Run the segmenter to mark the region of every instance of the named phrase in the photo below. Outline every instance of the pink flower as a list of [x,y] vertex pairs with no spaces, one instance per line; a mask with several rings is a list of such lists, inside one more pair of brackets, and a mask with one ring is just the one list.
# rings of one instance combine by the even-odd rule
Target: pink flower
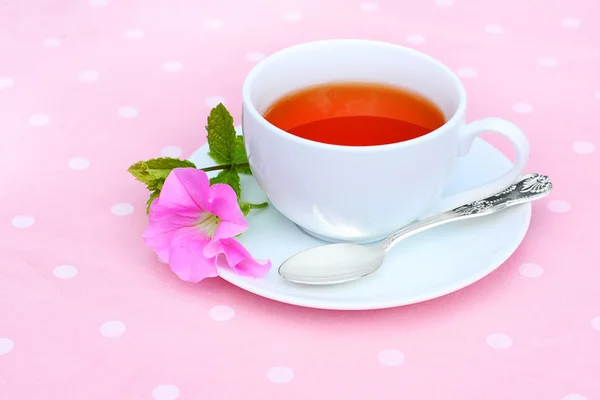
[[192,168],[175,168],[166,178],[160,196],[151,203],[149,215],[149,225],[143,235],[144,243],[155,250],[158,256],[168,264],[178,277],[185,281],[198,282],[207,277],[217,277],[217,266],[228,266],[240,275],[252,277],[263,277],[271,267],[270,261],[260,262],[254,259],[250,254],[234,237],[247,230],[247,223],[237,201],[236,193],[229,185],[221,184],[210,185],[206,172]]

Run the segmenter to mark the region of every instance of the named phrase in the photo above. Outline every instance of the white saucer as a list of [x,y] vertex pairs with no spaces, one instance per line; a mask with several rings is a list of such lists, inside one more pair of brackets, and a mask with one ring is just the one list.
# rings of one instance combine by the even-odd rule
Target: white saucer
[[[277,268],[285,259],[299,251],[325,243],[308,235],[284,217],[271,205],[264,210],[252,211],[247,218],[250,227],[238,240],[258,259],[270,259],[273,266],[266,278],[254,279],[241,277],[226,268],[219,271],[221,277],[240,288],[264,297],[285,303],[314,308],[342,310],[359,310],[389,308],[420,302],[442,296],[458,290],[476,282],[496,269],[517,249],[528,229],[531,213],[531,204],[523,204],[490,216],[447,224],[416,235],[400,243],[390,251],[380,270],[362,279],[344,284],[328,286],[308,286],[287,282],[277,274]],[[476,139],[469,154],[461,159],[450,184],[449,192],[453,193],[475,186],[499,175],[510,168],[510,162],[500,151],[481,139]],[[266,200],[252,176],[242,176],[242,199],[251,202],[261,202]],[[206,144],[189,158],[200,168],[215,164],[206,153],[208,148]]]

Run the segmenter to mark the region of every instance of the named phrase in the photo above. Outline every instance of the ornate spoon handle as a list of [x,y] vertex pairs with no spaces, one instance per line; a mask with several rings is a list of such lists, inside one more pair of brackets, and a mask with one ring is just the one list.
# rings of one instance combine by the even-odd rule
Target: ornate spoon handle
[[543,197],[551,192],[552,188],[552,184],[548,176],[535,173],[526,175],[519,181],[506,189],[489,197],[466,204],[453,209],[424,219],[411,224],[400,229],[389,236],[382,243],[385,251],[389,250],[400,241],[419,232],[450,222],[465,219],[488,215],[512,206],[532,201]]

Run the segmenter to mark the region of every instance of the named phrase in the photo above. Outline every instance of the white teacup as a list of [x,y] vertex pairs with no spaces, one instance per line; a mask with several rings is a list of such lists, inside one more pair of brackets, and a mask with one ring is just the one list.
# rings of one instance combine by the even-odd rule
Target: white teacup
[[[366,40],[341,39],[312,42],[287,48],[268,57],[255,66],[246,78],[243,87],[242,125],[249,161],[253,175],[273,206],[285,216],[310,234],[327,241],[347,241],[364,243],[378,240],[429,212],[441,200],[452,205],[481,198],[504,189],[520,176],[529,158],[529,143],[523,132],[511,122],[500,118],[486,118],[469,123],[465,122],[466,94],[462,83],[452,70],[434,58],[412,49],[393,44]],[[288,133],[269,123],[263,116],[270,106],[282,97],[299,89],[323,83],[359,81],[390,84],[418,92],[437,104],[443,113],[447,122],[439,128],[416,139],[385,145],[357,147],[326,144],[301,138]],[[446,185],[459,157],[466,155],[474,138],[485,132],[494,132],[509,138],[516,150],[516,162],[509,171],[492,181],[463,193],[452,201],[443,198]]]

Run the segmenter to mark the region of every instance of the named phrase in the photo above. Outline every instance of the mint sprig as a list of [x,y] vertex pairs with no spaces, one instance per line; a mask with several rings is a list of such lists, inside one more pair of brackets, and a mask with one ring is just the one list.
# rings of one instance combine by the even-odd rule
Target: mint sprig
[[209,147],[209,156],[219,164],[234,164],[234,157],[236,138],[236,132],[233,123],[233,119],[231,115],[222,103],[220,103],[212,109],[208,117],[206,128],[207,132],[207,139]]
[[[251,174],[250,169],[247,165],[248,160],[245,148],[243,136],[237,136],[233,122],[232,116],[222,103],[220,103],[212,109],[208,117],[206,126],[209,149],[208,155],[218,164],[229,164],[237,168],[238,173]],[[241,166],[239,164],[246,164]]]
[[[268,203],[253,204],[241,201],[241,194],[240,174],[251,174],[245,149],[243,136],[236,134],[232,116],[223,104],[219,103],[209,114],[206,127],[209,150],[208,154],[218,165],[202,168],[205,172],[220,170],[219,174],[209,180],[211,185],[217,183],[230,185],[236,193],[239,205],[245,216],[253,209],[259,209],[267,207]],[[164,181],[174,168],[198,168],[191,161],[165,157],[138,162],[127,168],[135,179],[145,184],[150,193],[146,211],[148,213],[153,200],[159,197]]]
[[236,194],[239,200],[241,193],[240,178],[238,173],[235,167],[233,167],[226,169],[222,170],[219,174],[214,177],[210,179],[210,184],[212,185],[216,183],[226,184],[232,187]]
[[243,136],[236,136],[234,145],[233,156],[233,162],[236,166],[237,171],[242,174],[251,175],[251,171],[248,164],[248,160],[245,148],[244,140]]
[[174,168],[196,168],[195,164],[191,161],[165,157],[138,162],[128,168],[128,171],[139,181],[146,184],[147,189],[151,192],[150,197],[147,203],[147,214],[153,200],[159,196],[163,185],[167,177]]

